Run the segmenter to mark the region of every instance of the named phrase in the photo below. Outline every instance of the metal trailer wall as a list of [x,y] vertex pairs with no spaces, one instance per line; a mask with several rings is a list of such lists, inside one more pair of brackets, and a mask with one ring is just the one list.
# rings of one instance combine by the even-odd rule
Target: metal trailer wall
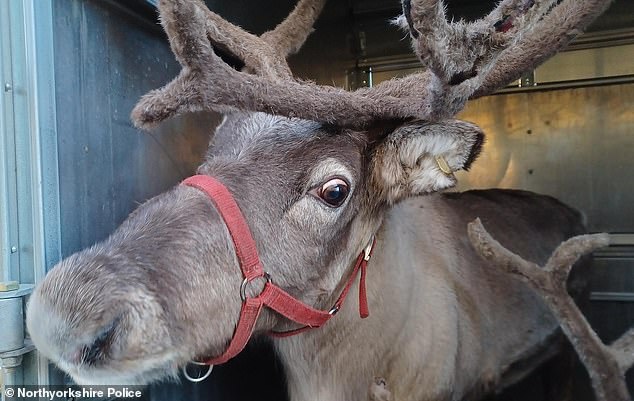
[[54,40],[61,218],[62,254],[68,255],[103,239],[117,227],[137,203],[166,189],[194,170],[201,159],[208,140],[207,117],[182,119],[165,125],[153,132],[141,133],[132,127],[129,116],[131,109],[141,96],[149,90],[160,86],[177,74],[180,69],[159,31],[146,28],[100,1],[64,1],[54,1]]
[[552,195],[584,213],[589,231],[612,233],[616,245],[596,253],[590,282],[591,300],[587,315],[592,325],[605,342],[612,342],[634,324],[634,306],[631,302],[634,291],[634,177],[634,160],[630,152],[634,147],[634,83],[573,88],[492,96],[471,102],[459,117],[474,122],[484,129],[487,139],[480,158],[469,173],[461,172],[458,176],[460,182],[459,189],[500,187],[524,189]]
[[628,150],[634,148],[634,83],[506,94],[491,96],[470,102],[458,117],[478,124],[486,133],[486,144],[480,157],[469,172],[460,172],[460,188],[521,188],[550,194],[583,212],[586,218],[588,229],[592,232],[634,233],[634,209],[630,207],[634,202],[634,177],[629,173],[634,167],[634,162]]

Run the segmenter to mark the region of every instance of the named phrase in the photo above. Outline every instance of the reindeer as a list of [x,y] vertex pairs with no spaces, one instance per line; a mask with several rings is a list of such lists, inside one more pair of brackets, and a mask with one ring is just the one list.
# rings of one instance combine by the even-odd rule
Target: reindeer
[[[469,168],[480,152],[484,136],[475,124],[452,119],[468,100],[491,93],[557,52],[609,5],[607,0],[502,0],[488,16],[474,22],[447,22],[442,1],[404,0],[400,24],[408,30],[425,71],[352,92],[293,79],[285,58],[300,49],[325,1],[302,0],[279,27],[258,37],[228,23],[198,0],[161,0],[161,21],[183,71],[170,84],[143,97],[131,115],[136,125],[145,129],[179,113],[211,109],[225,113],[196,176],[139,206],[108,239],[62,260],[36,288],[28,307],[27,324],[36,348],[81,384],[145,383],[175,376],[189,360],[222,363],[239,353],[252,335],[271,335],[285,370],[291,400],[366,400],[377,376],[389,386],[393,401],[478,399],[481,395],[521,379],[557,349],[557,321],[532,291],[480,258],[467,239],[467,223],[478,216],[503,245],[526,259],[543,264],[553,249],[566,238],[584,232],[580,214],[552,198],[520,191],[495,190],[432,194],[455,185],[454,171]],[[241,72],[225,63],[216,52],[227,53],[245,64]]]

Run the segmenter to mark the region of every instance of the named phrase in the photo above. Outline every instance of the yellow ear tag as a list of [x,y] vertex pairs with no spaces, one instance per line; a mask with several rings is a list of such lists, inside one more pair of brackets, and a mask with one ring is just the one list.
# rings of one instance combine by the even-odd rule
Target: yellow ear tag
[[438,155],[439,156],[435,156],[435,159],[437,164],[439,168],[444,174],[449,175],[453,174],[452,170],[445,159],[442,156]]

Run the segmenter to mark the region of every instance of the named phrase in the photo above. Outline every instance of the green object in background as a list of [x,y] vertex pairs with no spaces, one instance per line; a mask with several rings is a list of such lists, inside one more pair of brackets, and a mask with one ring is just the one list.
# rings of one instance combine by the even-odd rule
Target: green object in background
[[11,281],[7,282],[0,282],[0,292],[5,292],[14,291],[19,289],[19,283],[16,281]]

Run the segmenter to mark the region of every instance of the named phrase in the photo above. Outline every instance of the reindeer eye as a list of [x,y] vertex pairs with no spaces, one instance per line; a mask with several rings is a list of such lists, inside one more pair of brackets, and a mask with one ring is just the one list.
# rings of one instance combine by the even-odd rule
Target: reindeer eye
[[316,195],[323,201],[328,205],[332,207],[338,207],[342,205],[346,199],[349,193],[349,184],[341,178],[335,178],[328,181],[319,188],[317,188]]

